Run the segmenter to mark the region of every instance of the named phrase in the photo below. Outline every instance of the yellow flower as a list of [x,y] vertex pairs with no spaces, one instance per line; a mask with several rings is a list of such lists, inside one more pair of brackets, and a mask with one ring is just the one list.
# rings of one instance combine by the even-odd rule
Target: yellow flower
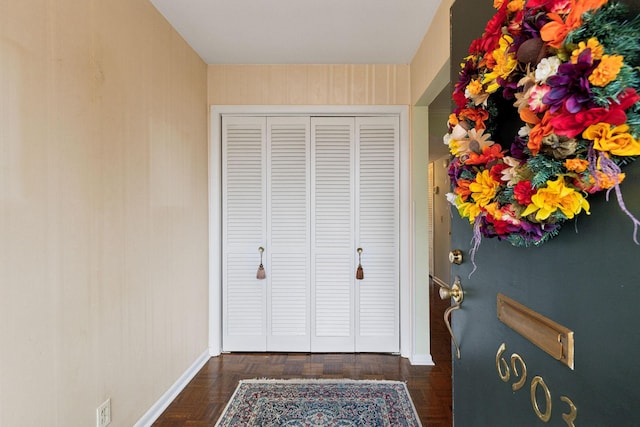
[[462,152],[463,154],[464,147],[461,143],[461,141],[460,140],[450,139],[448,143],[450,153],[454,156],[459,156]]
[[513,41],[512,36],[504,35],[500,38],[499,47],[492,52],[492,56],[495,62],[495,66],[491,72],[486,74],[482,80],[482,84],[487,84],[486,92],[490,94],[496,91],[500,88],[500,84],[496,81],[498,77],[502,77],[506,79],[517,66],[518,64],[515,52],[507,53]]
[[496,9],[500,9],[500,8],[504,2],[504,0],[493,0],[493,7]]
[[488,215],[489,215],[495,219],[499,220],[502,219],[502,213],[500,210],[499,204],[496,202],[488,204],[485,208],[485,209]]
[[585,49],[589,48],[591,51],[592,59],[595,60],[602,58],[604,52],[604,48],[599,42],[596,38],[590,38],[586,43],[581,41],[578,45],[578,48],[572,51],[571,63],[576,64],[579,56]]
[[583,209],[589,214],[590,205],[584,197],[578,192],[564,185],[564,178],[560,177],[554,181],[548,181],[547,186],[538,190],[531,198],[532,203],[522,212],[522,216],[526,216],[536,212],[535,219],[539,221],[546,220],[552,214],[559,209],[567,218],[571,219]]
[[475,105],[485,104],[488,98],[489,98],[489,94],[484,92],[483,84],[479,81],[474,79],[466,86],[465,96],[473,101]]
[[475,95],[481,93],[483,89],[482,85],[479,81],[474,79],[468,84],[467,89],[468,90],[470,94]]
[[449,116],[449,124],[452,126],[458,125],[459,121],[455,113],[451,113]]
[[602,87],[615,80],[623,64],[623,57],[619,55],[604,55],[601,61],[591,74],[588,79],[593,85]]
[[524,0],[512,0],[508,3],[507,8],[509,12],[515,13],[522,10],[524,6]]
[[621,156],[636,156],[640,155],[640,141],[636,140],[628,132],[629,126],[625,124],[611,128],[609,123],[600,122],[589,126],[582,135],[585,139],[594,140],[594,149],[601,151],[608,152],[614,155]]
[[473,224],[477,215],[481,214],[481,208],[477,204],[469,202],[464,202],[457,205],[459,213],[462,217],[468,217],[471,224]]
[[488,170],[484,169],[481,174],[477,174],[475,180],[469,185],[469,189],[472,193],[472,197],[479,206],[483,207],[489,204],[495,196],[500,182],[495,181],[491,176]]
[[584,172],[587,168],[590,163],[586,160],[581,159],[577,158],[573,158],[571,159],[566,159],[564,163],[565,168],[570,171],[579,172],[577,173]]

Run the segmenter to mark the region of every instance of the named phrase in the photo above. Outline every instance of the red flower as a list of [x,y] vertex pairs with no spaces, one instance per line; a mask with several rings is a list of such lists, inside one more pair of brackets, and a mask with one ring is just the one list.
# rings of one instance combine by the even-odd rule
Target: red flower
[[590,182],[589,178],[592,176],[588,174],[582,174],[577,177],[571,180],[572,185],[576,187],[579,190],[584,191],[590,194],[595,193],[600,190],[598,189],[594,182]]
[[502,180],[502,171],[511,167],[507,164],[503,163],[499,163],[490,168],[490,173],[491,177],[496,181],[501,182]]
[[605,122],[617,126],[625,123],[627,119],[626,113],[623,111],[634,105],[640,98],[633,88],[628,88],[618,96],[617,102],[612,100],[608,109],[600,107],[583,110],[575,114],[570,113],[563,108],[559,110],[557,115],[549,122],[554,129],[556,134],[566,136],[572,138],[580,134],[590,125],[600,122]]
[[488,222],[492,223],[496,234],[503,236],[509,235],[509,234],[514,232],[514,228],[515,228],[513,224],[507,221],[487,217]]
[[508,25],[508,29],[509,33],[510,34],[514,36],[519,36],[520,35],[522,31],[522,27],[524,12],[525,11],[521,10],[517,12],[517,13],[511,20]]
[[556,1],[554,0],[529,0],[527,3],[527,8],[530,9],[534,9],[543,8],[547,11],[551,11],[551,7]]
[[501,29],[506,20],[507,14],[507,9],[508,1],[504,1],[502,5],[498,11],[487,24],[482,37],[473,41],[470,46],[469,51],[470,54],[475,54],[483,52],[492,52],[498,45],[498,43],[502,35]]
[[458,108],[464,108],[468,102],[467,97],[466,99],[464,91],[454,91],[453,94],[453,99],[455,103]]
[[530,181],[526,180],[527,181],[519,181],[514,187],[514,197],[517,202],[521,205],[526,206],[531,204],[531,197],[537,192],[533,188]]

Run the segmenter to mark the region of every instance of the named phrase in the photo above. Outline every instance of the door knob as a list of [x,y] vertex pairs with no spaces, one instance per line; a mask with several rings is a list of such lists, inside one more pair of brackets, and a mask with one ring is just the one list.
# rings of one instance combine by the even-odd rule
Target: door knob
[[445,324],[450,334],[456,349],[456,355],[459,360],[461,358],[460,349],[451,327],[450,316],[452,312],[459,309],[463,300],[464,294],[459,276],[456,276],[454,283],[450,286],[441,280],[435,277],[432,280],[440,287],[439,292],[440,298],[444,300],[451,298],[455,303],[454,305],[447,308],[444,313],[444,318]]
[[455,249],[449,252],[449,262],[452,264],[460,265],[461,264],[463,260],[462,251],[458,249]]
[[460,305],[463,299],[463,294],[462,289],[460,283],[459,277],[456,277],[456,279],[451,287],[440,287],[439,291],[439,295],[441,299],[445,300],[446,299],[452,298],[458,306]]

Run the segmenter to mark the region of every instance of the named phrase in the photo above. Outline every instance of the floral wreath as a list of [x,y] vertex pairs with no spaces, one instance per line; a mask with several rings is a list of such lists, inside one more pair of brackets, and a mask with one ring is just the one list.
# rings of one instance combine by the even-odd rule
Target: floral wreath
[[472,258],[483,236],[506,240],[515,246],[541,245],[557,234],[563,222],[583,212],[589,214],[588,194],[614,189],[621,209],[634,223],[633,241],[638,244],[637,233],[640,222],[625,208],[619,185],[625,177],[620,168],[640,155],[640,17],[629,20],[626,5],[602,0],[493,0],[497,13],[487,24],[482,37],[472,42],[453,92],[456,107],[448,122],[449,131],[444,140],[452,155],[448,171],[453,190],[446,198],[473,227]]

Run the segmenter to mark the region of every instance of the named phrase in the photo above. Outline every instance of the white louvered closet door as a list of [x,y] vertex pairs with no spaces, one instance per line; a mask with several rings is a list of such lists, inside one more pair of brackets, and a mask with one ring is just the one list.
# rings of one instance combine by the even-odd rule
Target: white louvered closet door
[[310,351],[310,196],[309,162],[310,126],[309,117],[269,117],[267,121],[267,174],[268,178],[267,195],[267,258],[268,262],[267,351]]
[[357,352],[399,352],[399,165],[399,122],[397,117],[358,117],[356,121],[356,187],[355,238],[356,246],[363,249],[361,258],[364,274],[364,280],[356,280],[355,310],[356,324],[355,332],[356,338],[355,347]]
[[[399,310],[398,117],[242,117],[224,116],[222,124],[222,195],[223,351],[399,352]],[[357,247],[363,247],[364,280],[356,280]],[[266,280],[255,279],[260,257],[258,247],[264,247],[263,263],[266,271]]]
[[311,118],[312,157],[311,162],[312,192],[312,299],[311,303],[312,317],[312,331],[311,347],[313,352],[353,352],[355,348],[354,323],[354,283],[355,279],[354,250],[354,150],[354,118]]
[[259,252],[257,248],[266,246],[267,229],[266,214],[266,119],[262,117],[224,117],[222,121],[222,198],[223,244],[222,257],[223,291],[223,350],[228,351],[266,351],[267,311],[267,282],[256,278],[257,269],[259,264]]

